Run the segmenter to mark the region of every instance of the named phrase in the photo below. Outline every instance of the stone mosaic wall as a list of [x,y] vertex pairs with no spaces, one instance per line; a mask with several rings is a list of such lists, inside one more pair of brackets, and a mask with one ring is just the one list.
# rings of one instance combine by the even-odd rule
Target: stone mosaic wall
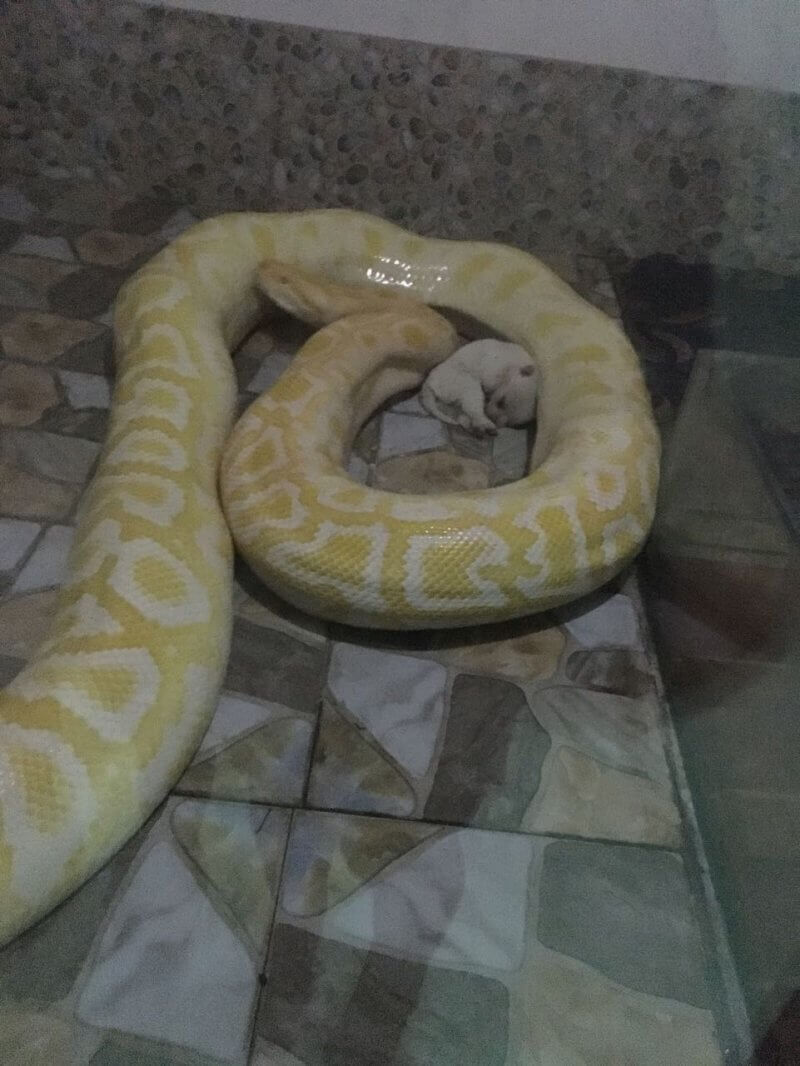
[[800,258],[800,104],[797,97],[722,87],[611,69],[429,46],[103,0],[3,0],[0,133],[5,174],[53,180],[79,177],[134,194],[154,191],[207,210],[351,205],[371,210],[420,230],[506,240],[533,249],[563,247],[593,254],[636,256],[657,250],[791,272]]

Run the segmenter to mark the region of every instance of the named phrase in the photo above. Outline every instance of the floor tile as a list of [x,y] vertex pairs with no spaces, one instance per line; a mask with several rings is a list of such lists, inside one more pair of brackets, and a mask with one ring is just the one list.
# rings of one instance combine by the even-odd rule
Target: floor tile
[[75,239],[74,244],[79,256],[83,262],[99,266],[124,267],[139,259],[154,249],[154,242],[141,236],[105,230],[90,230]]
[[126,274],[123,270],[90,266],[86,266],[77,270],[61,280],[50,289],[48,297],[49,308],[55,313],[90,319],[104,312],[114,300]]
[[15,568],[32,545],[41,528],[38,523],[9,519],[0,519],[0,571],[8,572]]
[[12,594],[40,589],[60,586],[66,578],[68,557],[74,538],[74,528],[56,525],[49,527],[17,578],[12,588]]
[[635,609],[630,599],[622,594],[606,595],[602,593],[591,599],[587,598],[558,612],[566,628],[580,644],[586,647],[617,646],[641,649],[641,638]]
[[189,767],[176,786],[176,791],[210,798],[284,804],[299,804],[303,797],[316,715],[297,711],[280,704],[243,698],[233,694],[223,693],[208,730]]
[[373,480],[374,486],[385,491],[414,494],[419,493],[433,494],[463,490],[474,490],[487,488],[489,483],[489,469],[484,463],[447,452],[437,450],[414,455],[405,454],[383,460],[376,465]]
[[654,679],[648,668],[643,654],[624,649],[594,649],[574,651],[566,661],[565,670],[567,678],[581,688],[633,697],[642,696],[654,690]]
[[543,764],[551,746],[551,738],[531,711],[522,688],[508,681],[460,674],[454,680],[450,697],[449,717],[431,787],[425,803],[423,815],[427,819],[496,828],[518,829],[540,785]]
[[61,262],[55,260],[5,254],[0,255],[0,303],[22,310],[47,310],[51,293],[59,283],[64,282],[78,268],[74,265]]
[[281,600],[266,588],[241,560],[237,560],[233,596],[234,613],[236,617],[258,626],[283,632],[307,644],[323,649],[327,639],[327,624],[323,621],[309,616]]
[[52,375],[47,369],[3,360],[0,364],[0,426],[28,427],[38,423],[44,413],[59,403],[59,395]]
[[0,687],[4,687],[12,681],[24,666],[24,660],[13,656],[0,654]]
[[0,252],[5,252],[15,243],[23,232],[23,228],[19,223],[4,219],[0,215]]
[[74,261],[74,255],[67,240],[62,237],[56,236],[45,237],[34,234],[23,234],[13,246],[8,249],[11,254],[37,256],[69,262]]
[[166,200],[148,196],[142,196],[116,208],[111,216],[111,225],[115,230],[123,233],[149,235],[159,230],[175,216],[175,205]]
[[419,393],[416,393],[411,396],[394,403],[389,410],[393,413],[407,415],[415,415],[423,417],[429,417],[421,403]]
[[28,659],[46,636],[51,625],[58,594],[56,589],[47,589],[28,592],[6,598],[0,601],[0,654],[18,658]]
[[272,387],[291,363],[295,353],[276,350],[269,353],[264,359],[259,369],[247,385],[248,392],[258,394]]
[[361,484],[367,484],[371,471],[370,465],[363,460],[360,456],[354,454],[349,457],[346,467],[346,471],[350,478]]
[[160,237],[167,241],[173,240],[187,229],[196,224],[199,220],[196,215],[186,208],[181,208],[172,214],[160,228],[158,232]]
[[479,461],[487,466],[491,466],[494,440],[490,437],[478,437],[466,431],[461,427],[448,425],[447,430],[451,447],[456,454],[463,457]]
[[11,358],[44,363],[49,363],[64,355],[77,345],[97,337],[103,333],[102,328],[94,323],[43,312],[22,312],[0,327],[0,342],[6,355]]
[[400,656],[346,644],[334,644],[331,655],[328,676],[329,694],[364,728],[368,728],[375,739],[408,773],[416,777],[423,776],[429,766],[433,747],[443,718],[447,671],[437,663],[405,656]]
[[249,1047],[252,1016],[275,903],[289,818],[287,813],[262,807],[174,798],[96,876],[51,915],[0,953],[0,1013],[21,1008],[38,1011],[36,1030],[50,1035],[53,1048],[63,1051],[72,1043],[83,1048],[82,1057],[54,1059],[84,1064],[99,1046],[99,1056],[91,1062],[198,1063],[217,1061],[245,1064]]
[[557,673],[562,655],[567,645],[567,637],[561,627],[554,625],[552,616],[542,615],[514,622],[490,626],[467,628],[450,632],[438,632],[432,636],[432,652],[438,660],[451,667],[467,672],[491,675],[527,682],[545,682]]
[[99,445],[95,442],[48,433],[39,433],[21,430],[10,430],[4,432],[0,438],[0,458],[12,462],[22,470],[48,478],[59,483],[82,486],[86,482],[99,452]]
[[615,676],[602,668],[594,688],[572,686],[558,664],[567,641],[557,628],[490,645],[429,650],[425,658],[355,643],[334,643],[309,786],[308,803],[320,808],[382,813],[485,828],[556,833],[679,847],[681,830],[660,733],[660,711],[648,671],[626,648],[616,652],[630,659],[617,663]]
[[0,218],[23,223],[29,220],[36,212],[36,208],[22,191],[11,185],[2,185],[0,189]]
[[304,643],[286,633],[264,627],[238,617],[235,622],[232,647],[225,683],[227,688],[236,693],[278,703],[306,713],[316,713],[324,683],[325,659],[325,648]]
[[60,370],[59,377],[66,391],[69,403],[75,410],[92,409],[107,409],[110,404],[111,395],[110,384],[106,378],[97,374],[89,374],[77,371]]
[[379,458],[384,459],[417,451],[424,451],[444,447],[449,442],[446,430],[441,421],[431,418],[424,418],[387,412],[382,418],[379,448]]
[[517,480],[525,476],[529,462],[531,446],[527,430],[506,427],[499,430],[492,444],[492,457],[495,469],[494,483],[499,484]]
[[708,1066],[721,1063],[704,982],[704,962],[681,858],[655,850],[463,829],[444,829],[418,823],[307,812],[296,814],[289,842],[269,964],[257,1018],[252,1064],[276,1060],[320,1066],[390,1062],[519,1066],[533,1062],[649,1065]]

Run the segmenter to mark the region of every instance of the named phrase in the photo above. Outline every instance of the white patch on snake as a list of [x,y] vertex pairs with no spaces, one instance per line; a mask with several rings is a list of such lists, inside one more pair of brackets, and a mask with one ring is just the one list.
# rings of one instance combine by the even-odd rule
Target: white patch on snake
[[445,504],[432,499],[423,501],[398,499],[392,502],[390,512],[393,518],[403,521],[419,522],[446,520],[453,518],[453,510]]
[[[602,545],[604,560],[607,565],[631,555],[640,544],[644,537],[645,532],[636,517],[631,514],[622,517],[606,525],[602,537]],[[626,550],[622,550],[618,542],[619,538],[630,543]]]
[[[236,492],[240,486],[251,485],[262,480],[265,476],[287,465],[288,459],[281,430],[274,426],[266,426],[235,454],[233,461],[227,469],[227,480],[231,493]],[[271,443],[273,447],[272,457],[254,466],[253,461],[253,454],[264,447],[266,443]]]
[[[246,498],[229,501],[226,508],[228,519],[237,536],[247,539],[257,539],[259,530],[267,528],[271,529],[290,530],[299,528],[304,524],[309,512],[300,502],[301,488],[292,482],[282,481],[271,484],[268,488],[251,493]],[[279,508],[283,511],[287,502],[289,506],[289,514],[279,516],[270,513],[270,508]]]
[[70,624],[64,635],[71,639],[79,637],[92,637],[102,635],[116,635],[123,632],[123,627],[114,618],[108,610],[101,606],[96,597],[91,594],[84,594],[72,607],[69,614]]
[[116,465],[126,463],[142,463],[158,466],[171,471],[184,471],[188,464],[186,453],[181,444],[159,429],[134,429],[128,431],[113,447],[104,460],[105,465]]
[[116,519],[104,518],[84,533],[80,529],[71,553],[69,574],[64,584],[64,588],[72,588],[92,578],[100,568],[104,559],[111,555],[116,556],[119,547],[121,526]]
[[317,397],[327,393],[329,386],[328,382],[315,377],[305,371],[293,369],[285,373],[282,380],[286,382],[290,380],[294,382],[295,378],[301,378],[307,386],[300,396],[292,400],[282,400],[277,401],[278,406],[286,411],[294,418],[301,416],[310,402]]
[[165,729],[162,741],[152,759],[140,770],[137,781],[139,793],[148,804],[160,800],[164,792],[164,781],[174,781],[200,742],[218,702],[219,678],[216,671],[206,666],[192,663],[185,668],[182,697],[177,716],[171,716],[169,728]]
[[452,537],[448,535],[411,535],[404,558],[405,576],[403,586],[407,600],[414,607],[421,610],[433,611],[474,607],[501,607],[507,603],[508,598],[500,585],[482,575],[481,570],[488,566],[507,565],[510,548],[504,539],[486,527],[474,527],[463,532],[462,536],[466,545],[482,541],[482,549],[476,559],[466,566],[455,564],[459,577],[474,590],[471,595],[453,596],[429,596],[424,590],[425,568],[425,556],[429,551],[452,546]]
[[515,578],[515,585],[534,601],[540,592],[556,579],[567,575],[554,573],[549,555],[557,545],[552,544],[553,533],[545,531],[539,517],[542,512],[560,512],[566,521],[571,542],[570,546],[571,556],[568,568],[569,572],[583,572],[589,567],[589,549],[585,531],[578,515],[577,498],[565,496],[557,500],[535,503],[514,519],[514,525],[534,534],[533,544],[526,552],[525,558],[539,572],[530,576],[520,575]]
[[[146,618],[163,626],[176,627],[208,623],[212,614],[207,590],[184,563],[152,538],[136,538],[119,544],[117,563],[107,581],[120,597],[136,609]],[[148,563],[154,564],[160,572],[158,576],[160,595],[156,595],[152,589],[144,587],[137,572],[147,568]]]
[[169,352],[154,355],[142,353],[141,362],[135,369],[143,374],[148,374],[154,369],[164,368],[184,378],[195,379],[200,375],[199,369],[186,341],[184,332],[172,324],[163,322],[151,324],[142,329],[140,343],[143,348],[154,345],[159,339],[163,340],[165,346],[169,348]]
[[226,527],[221,524],[214,524],[208,523],[197,528],[194,535],[194,539],[207,566],[212,570],[221,572],[229,566],[231,555],[231,543]]
[[[130,389],[130,398],[124,402],[115,404],[114,412],[115,428],[139,417],[158,418],[169,422],[179,430],[185,429],[191,412],[192,404],[191,398],[185,389],[176,383],[156,377],[148,377],[135,382]],[[159,397],[169,397],[169,406],[153,401]]]
[[546,539],[542,533],[537,533],[532,544],[526,551],[524,558],[534,571],[533,575],[525,577],[517,576],[514,582],[517,589],[532,601],[537,597],[550,578],[550,565],[547,555],[546,547],[547,547]]
[[[372,513],[378,505],[379,501],[378,495],[359,486],[349,479],[342,476],[324,476],[315,480],[315,487],[318,504],[341,512],[356,514]],[[349,499],[341,499],[340,494],[351,497]]]
[[[615,510],[621,505],[627,495],[627,477],[625,468],[619,465],[598,462],[584,474],[584,484],[589,498],[599,511]],[[600,482],[601,478],[608,479],[611,483],[611,488],[602,488]]]
[[[3,835],[12,852],[10,887],[12,893],[23,900],[28,900],[34,888],[37,900],[45,899],[57,890],[62,880],[64,867],[85,842],[87,830],[97,815],[97,803],[92,783],[85,765],[57,732],[24,727],[11,723],[0,723],[0,780],[6,783],[0,792],[0,807]],[[53,764],[59,777],[69,784],[69,799],[58,826],[53,832],[42,832],[30,817],[29,794],[13,768],[10,756],[13,749],[45,757]]]
[[[119,315],[130,314],[134,322],[155,310],[173,311],[183,299],[191,297],[190,287],[185,280],[170,273],[148,270],[146,274],[136,276],[128,282],[123,291],[124,295],[122,305],[118,310]],[[139,288],[149,287],[157,278],[159,282],[160,294],[147,299],[137,298],[136,293]]]
[[[107,650],[66,654],[53,654],[34,663],[30,669],[22,672],[8,687],[8,694],[29,702],[46,699],[53,700],[85,722],[105,740],[116,742],[127,742],[132,738],[141,719],[154,703],[159,690],[160,672],[153,658],[145,648],[117,648]],[[113,710],[109,709],[109,697],[119,692],[122,676],[127,675],[130,690]]]
[[[295,580],[304,588],[310,588],[317,592],[326,588],[332,588],[341,593],[355,609],[380,611],[386,609],[386,602],[381,591],[383,558],[389,538],[389,531],[381,524],[353,527],[326,521],[321,523],[312,540],[305,544],[284,543],[270,548],[266,560],[283,574]],[[367,552],[359,582],[335,576],[335,568],[331,566],[332,573],[318,573],[304,564],[304,560],[316,554],[328,552],[333,556],[337,552],[332,542],[338,537],[364,540]],[[352,555],[352,548],[347,548],[346,555]]]

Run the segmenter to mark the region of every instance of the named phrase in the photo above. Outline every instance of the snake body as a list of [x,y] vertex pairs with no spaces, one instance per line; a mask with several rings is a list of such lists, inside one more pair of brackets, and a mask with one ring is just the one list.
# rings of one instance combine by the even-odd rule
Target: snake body
[[[231,628],[232,544],[217,493],[216,475],[234,411],[236,385],[229,353],[264,312],[256,277],[266,259],[261,284],[274,299],[321,326],[274,388],[247,411],[231,436],[222,465],[222,497],[240,547],[265,580],[288,599],[327,618],[398,629],[509,619],[571,600],[608,580],[637,553],[652,521],[658,468],[658,439],[636,358],[618,326],[585,302],[540,262],[506,246],[422,239],[363,213],[322,212],[228,215],[200,223],[163,250],[122,288],[114,311],[118,372],[109,431],[96,474],[82,502],[69,569],[47,642],[0,696],[0,944],[11,939],[76,889],[141,825],[183,771],[212,715],[226,662]],[[341,472],[344,455],[358,424],[391,393],[411,388],[456,345],[453,329],[425,303],[468,313],[533,353],[541,370],[538,429],[530,476],[511,485],[481,492],[402,497],[356,485]]]

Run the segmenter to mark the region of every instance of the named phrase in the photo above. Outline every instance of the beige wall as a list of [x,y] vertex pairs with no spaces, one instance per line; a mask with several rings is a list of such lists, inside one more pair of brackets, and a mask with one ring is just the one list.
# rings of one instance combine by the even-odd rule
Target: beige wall
[[169,5],[227,13],[245,17],[520,54],[639,69],[653,73],[800,92],[800,0],[393,0],[162,0]]

